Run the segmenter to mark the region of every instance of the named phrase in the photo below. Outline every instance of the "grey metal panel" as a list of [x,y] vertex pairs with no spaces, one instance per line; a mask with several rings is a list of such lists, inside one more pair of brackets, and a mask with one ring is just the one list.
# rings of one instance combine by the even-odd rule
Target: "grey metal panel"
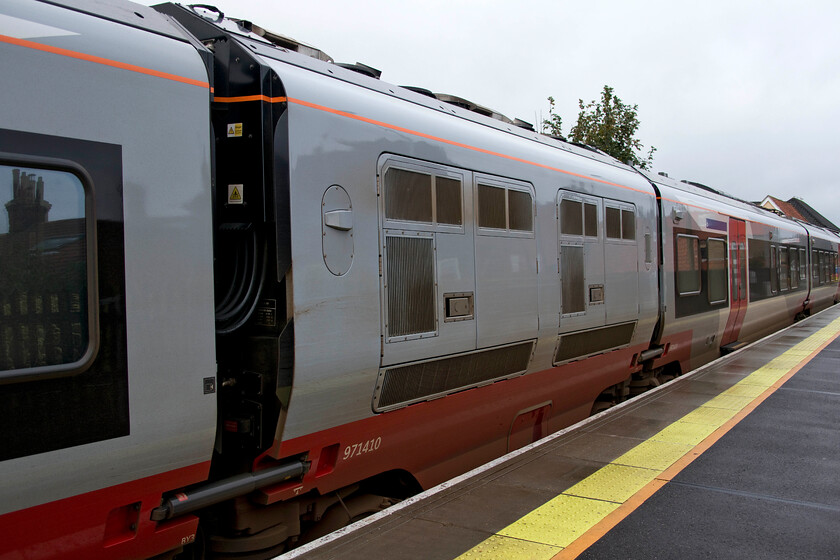
[[[168,26],[182,40],[177,41],[133,27],[98,18],[78,11],[56,7],[50,4],[20,0],[5,0],[0,11],[0,33],[21,39],[133,66],[137,71],[142,69],[168,74],[175,77],[207,83],[208,79],[204,65],[195,65],[194,60],[199,56],[194,48],[184,41],[181,31],[164,22],[164,16],[148,8],[129,3],[123,3],[126,9],[137,7],[155,27]],[[97,75],[104,65],[95,62],[79,61],[73,64],[92,72]],[[29,27],[9,17],[51,27],[54,31],[29,31]],[[112,71],[124,76],[137,72],[127,69],[114,67]],[[62,83],[56,78],[65,71],[60,70],[53,78],[56,84]],[[59,55],[50,55],[61,57],[57,60],[69,60]],[[125,48],[132,44],[137,48]],[[157,106],[164,104],[157,100]],[[84,4],[90,9],[92,4]]]
[[[0,106],[0,120],[6,128],[122,145],[123,161],[126,286],[130,436],[1,463],[0,478],[16,484],[0,486],[0,513],[66,497],[210,460],[215,431],[215,394],[204,395],[202,378],[215,376],[213,314],[210,177],[209,128],[207,113],[208,89],[142,73],[0,43],[0,72],[6,76]],[[80,33],[48,42],[101,56],[146,65],[191,78],[207,80],[201,59],[191,45],[49,5],[11,0],[0,5],[0,13],[33,19]],[[31,87],[32,83],[42,83],[45,75],[61,87]]]
[[[445,233],[458,241],[447,255],[442,233],[437,233],[438,271],[454,284],[463,284],[475,265],[480,284],[475,294],[475,321],[448,322],[440,328],[478,324],[480,346],[539,337],[529,371],[552,368],[560,305],[560,283],[556,270],[558,255],[556,204],[557,188],[571,177],[557,169],[586,176],[599,176],[591,181],[587,192],[627,193],[639,210],[636,221],[651,228],[655,220],[655,200],[651,186],[640,176],[619,166],[596,167],[591,159],[580,158],[541,143],[449,116],[445,112],[385,95],[272,59],[268,62],[282,79],[288,96],[313,105],[289,104],[290,145],[292,250],[294,264],[293,301],[296,329],[296,370],[293,395],[282,438],[290,439],[371,416],[370,397],[378,374],[383,346],[387,358],[396,344],[382,343],[381,321],[384,304],[379,293],[379,255],[383,245],[378,230],[376,180],[376,161],[390,153],[458,169],[480,170],[483,175],[533,184],[535,238],[476,236],[476,261],[459,243],[469,240],[473,218],[472,195],[464,198],[464,233]],[[349,273],[339,278],[329,274],[320,257],[319,200],[312,196],[332,184],[342,184],[354,202],[355,261]],[[415,348],[382,364],[396,364],[463,351],[461,344],[476,344],[475,332],[463,334],[398,343],[410,345],[434,341],[428,348]],[[639,286],[644,305],[633,343],[650,338],[657,312],[654,266]],[[439,317],[443,316],[443,293],[471,291],[467,288],[439,289]],[[501,273],[505,282],[517,284],[496,292],[494,275]],[[429,135],[455,142],[458,146],[429,139]],[[487,150],[511,157],[487,156]],[[500,321],[512,312],[513,322]],[[642,294],[649,281],[655,288]],[[507,290],[518,290],[512,300]]]

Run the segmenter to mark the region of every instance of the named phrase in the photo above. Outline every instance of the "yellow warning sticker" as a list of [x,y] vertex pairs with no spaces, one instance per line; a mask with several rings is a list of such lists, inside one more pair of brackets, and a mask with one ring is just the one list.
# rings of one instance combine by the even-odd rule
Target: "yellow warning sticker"
[[242,184],[229,184],[228,187],[228,195],[227,204],[243,204],[243,192],[244,192]]
[[231,123],[227,125],[227,138],[236,137],[242,137],[243,125],[242,123]]

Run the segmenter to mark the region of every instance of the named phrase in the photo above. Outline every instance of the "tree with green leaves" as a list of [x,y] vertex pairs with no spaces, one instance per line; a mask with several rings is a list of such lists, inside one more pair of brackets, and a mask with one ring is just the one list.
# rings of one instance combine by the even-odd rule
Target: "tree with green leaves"
[[549,118],[542,121],[541,132],[549,135],[562,138],[562,119],[555,111],[555,101],[553,97],[549,96],[548,98],[549,106]]
[[578,100],[580,110],[576,125],[571,129],[570,137],[572,141],[586,144],[597,148],[621,161],[643,169],[650,169],[656,147],[651,147],[646,157],[640,156],[644,148],[640,140],[634,137],[640,123],[637,116],[638,105],[625,104],[615,95],[612,87],[605,85],[599,102],[593,101],[585,105],[582,99]]
[[[652,146],[644,159],[641,154],[644,148],[640,140],[634,137],[640,123],[637,116],[638,105],[625,104],[615,95],[612,87],[605,85],[601,95],[601,100],[584,104],[583,100],[579,99],[580,110],[577,121],[571,130],[569,138],[571,141],[595,147],[621,161],[643,169],[650,169],[656,148]],[[561,117],[555,113],[555,99],[549,96],[549,118],[542,121],[542,132],[556,136],[560,136]]]

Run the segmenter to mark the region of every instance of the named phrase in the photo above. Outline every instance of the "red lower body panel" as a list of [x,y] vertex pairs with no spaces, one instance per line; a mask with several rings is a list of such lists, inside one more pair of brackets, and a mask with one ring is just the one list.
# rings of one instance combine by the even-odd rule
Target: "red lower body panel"
[[150,520],[151,510],[160,505],[161,495],[170,490],[205,480],[209,471],[209,462],[206,462],[25,509],[0,516],[0,560],[36,560],[53,558],[86,560],[95,559],[121,559],[147,558],[193,541],[199,520],[195,517],[188,515],[166,523],[158,524]]
[[616,351],[542,371],[464,391],[434,400],[379,414],[366,419],[276,444],[263,459],[306,455],[313,464],[302,482],[287,483],[263,491],[263,502],[270,503],[291,498],[314,489],[322,494],[384,472],[400,470],[410,473],[425,489],[500,456],[513,449],[586,418],[590,413],[593,402],[603,390],[628,378],[638,366],[634,366],[634,355],[647,346]]

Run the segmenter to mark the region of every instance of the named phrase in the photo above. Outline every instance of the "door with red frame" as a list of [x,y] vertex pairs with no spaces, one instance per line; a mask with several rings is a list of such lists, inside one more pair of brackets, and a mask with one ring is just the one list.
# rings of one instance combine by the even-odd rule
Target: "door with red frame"
[[743,321],[747,305],[746,266],[746,230],[744,221],[736,218],[730,218],[729,227],[729,257],[730,279],[730,312],[721,342],[721,347],[737,341]]

